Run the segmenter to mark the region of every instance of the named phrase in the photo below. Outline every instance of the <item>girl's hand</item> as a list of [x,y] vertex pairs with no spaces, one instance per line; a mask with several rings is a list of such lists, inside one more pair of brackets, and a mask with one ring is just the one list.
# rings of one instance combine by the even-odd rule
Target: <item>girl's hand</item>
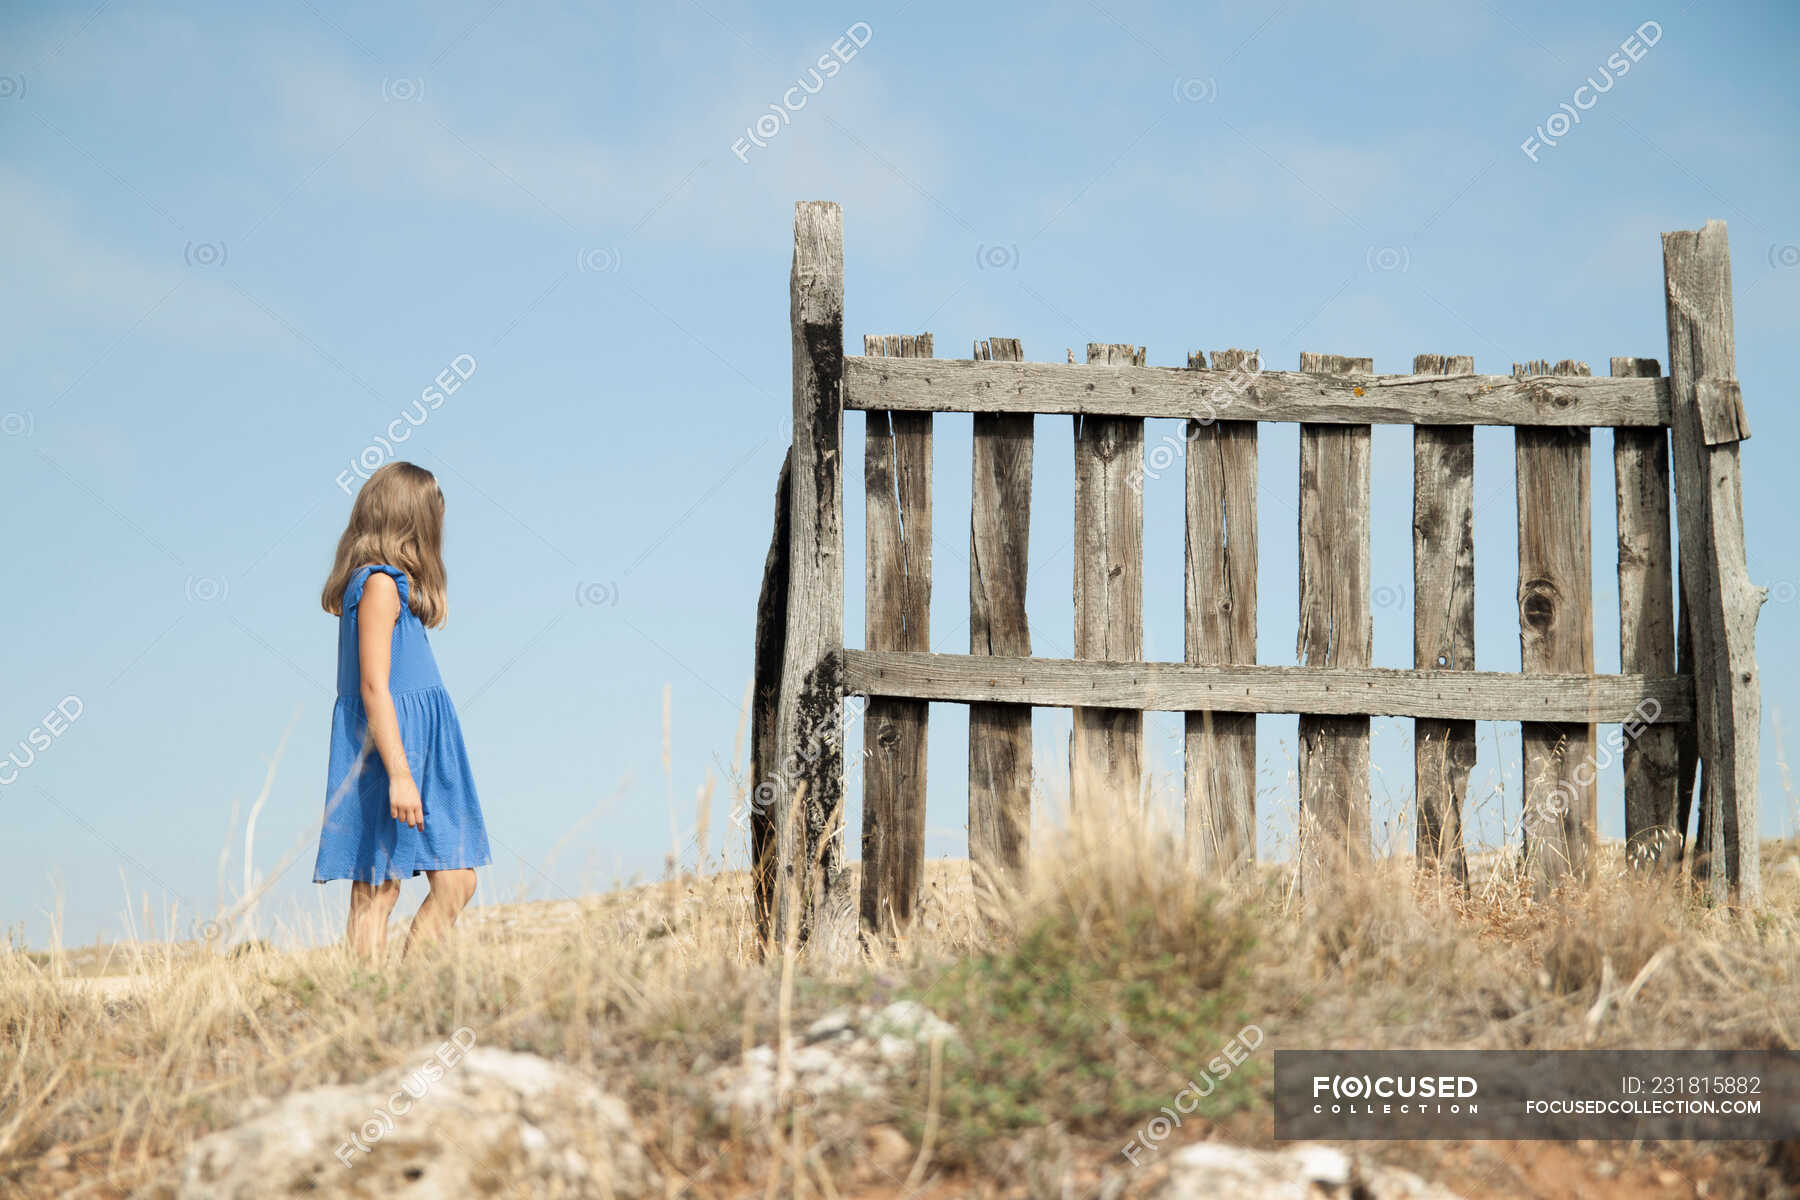
[[411,777],[389,779],[390,812],[393,819],[422,832],[423,828],[422,800],[416,784]]

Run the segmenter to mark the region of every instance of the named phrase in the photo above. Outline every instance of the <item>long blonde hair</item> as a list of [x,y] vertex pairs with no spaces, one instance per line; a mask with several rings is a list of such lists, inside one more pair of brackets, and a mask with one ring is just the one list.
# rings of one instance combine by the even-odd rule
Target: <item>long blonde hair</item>
[[401,569],[409,580],[409,607],[425,626],[440,627],[447,617],[446,576],[442,558],[442,534],[445,505],[441,490],[431,471],[402,460],[382,466],[370,476],[356,496],[347,527],[339,539],[333,563],[321,596],[324,611],[339,616],[347,583],[359,567],[384,563]]

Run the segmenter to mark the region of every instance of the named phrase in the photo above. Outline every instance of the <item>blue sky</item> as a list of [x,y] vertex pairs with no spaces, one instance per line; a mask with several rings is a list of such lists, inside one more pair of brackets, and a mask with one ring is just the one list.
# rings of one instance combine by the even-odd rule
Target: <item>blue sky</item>
[[[126,932],[125,910],[203,916],[242,885],[244,818],[287,737],[257,828],[253,870],[270,874],[300,846],[264,904],[265,917],[336,925],[343,896],[309,883],[333,688],[334,629],[316,595],[350,502],[338,479],[459,355],[476,367],[402,449],[438,473],[447,495],[451,622],[433,641],[464,721],[496,849],[484,896],[554,896],[661,872],[673,834],[692,860],[695,789],[731,763],[790,390],[786,283],[793,202],[828,197],[845,206],[848,334],[931,331],[944,358],[989,335],[1020,337],[1027,358],[1057,360],[1090,340],[1142,343],[1152,364],[1182,364],[1189,349],[1260,347],[1266,365],[1292,370],[1302,349],[1372,356],[1380,372],[1406,371],[1415,352],[1470,353],[1483,373],[1535,358],[1667,357],[1658,233],[1722,217],[1732,233],[1739,370],[1755,436],[1742,449],[1752,578],[1773,588],[1759,628],[1765,707],[1764,832],[1792,829],[1774,720],[1793,710],[1796,584],[1782,446],[1797,430],[1780,356],[1800,309],[1792,7],[1357,3],[758,6],[713,0],[632,8],[509,3],[153,5],[8,6],[0,62],[0,212],[8,231],[0,483],[9,555],[0,745],[17,749],[68,696],[80,712],[1,793],[0,918],[40,945],[59,911],[66,943]],[[1518,668],[1511,433],[1484,429],[1477,437],[1477,665]],[[1070,650],[1070,421],[1039,419],[1030,607],[1040,654]],[[1375,436],[1375,663],[1410,666],[1410,436],[1378,426]],[[1261,661],[1294,661],[1296,429],[1263,427]],[[965,650],[969,417],[938,419],[934,649]],[[1147,654],[1181,657],[1181,483],[1178,469],[1147,487]],[[929,853],[963,854],[965,717],[933,708]],[[1610,433],[1595,432],[1593,477],[1597,662],[1618,667]],[[1472,792],[1487,837],[1518,816],[1518,729],[1484,725]],[[1377,826],[1402,837],[1411,761],[1409,722],[1375,721]],[[1520,148],[1648,20],[1656,40],[1554,146]],[[1268,850],[1292,820],[1293,718],[1261,720]],[[865,44],[761,146],[732,147],[848,31]],[[848,643],[861,643],[861,417],[846,419]],[[1149,724],[1158,786],[1179,788],[1179,716]],[[709,849],[743,859],[723,784],[714,797]],[[1048,773],[1061,759],[1067,715],[1041,714],[1037,752]],[[1602,831],[1621,831],[1616,766],[1602,776]],[[662,769],[663,688],[672,711],[672,786]]]

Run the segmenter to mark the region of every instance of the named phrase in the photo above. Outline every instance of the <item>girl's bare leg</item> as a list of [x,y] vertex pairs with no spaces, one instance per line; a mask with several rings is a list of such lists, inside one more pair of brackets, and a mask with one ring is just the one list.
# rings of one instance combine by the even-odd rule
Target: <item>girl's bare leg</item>
[[472,897],[476,887],[476,875],[474,869],[426,871],[431,890],[416,914],[409,933],[407,945],[408,953],[415,945],[434,941],[454,924],[460,913]]
[[347,926],[347,939],[352,950],[365,961],[379,962],[385,954],[387,924],[400,892],[399,880],[387,880],[377,885],[353,880]]

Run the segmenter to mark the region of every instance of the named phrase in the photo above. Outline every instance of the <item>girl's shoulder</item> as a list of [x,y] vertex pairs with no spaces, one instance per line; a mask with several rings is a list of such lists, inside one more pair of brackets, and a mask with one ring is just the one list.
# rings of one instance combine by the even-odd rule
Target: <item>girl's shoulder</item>
[[343,599],[343,611],[346,615],[358,605],[371,578],[379,575],[391,578],[396,589],[403,609],[409,604],[410,583],[405,572],[389,564],[366,564],[356,569],[348,581]]

